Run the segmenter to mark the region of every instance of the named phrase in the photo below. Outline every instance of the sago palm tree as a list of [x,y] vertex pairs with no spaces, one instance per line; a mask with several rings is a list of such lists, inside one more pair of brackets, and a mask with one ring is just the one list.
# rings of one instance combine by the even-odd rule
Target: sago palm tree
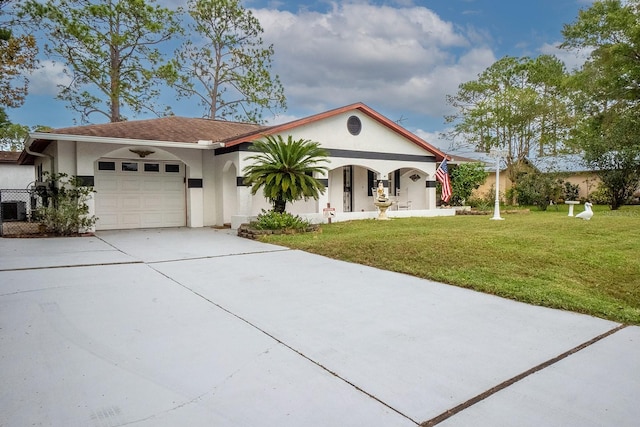
[[317,179],[313,177],[314,173],[323,173],[329,169],[321,163],[328,162],[328,152],[319,146],[319,143],[308,140],[293,140],[290,135],[286,142],[279,136],[266,136],[264,140],[255,141],[250,149],[259,153],[246,158],[254,163],[243,168],[244,176],[244,183],[251,186],[251,194],[255,195],[261,187],[264,195],[272,204],[275,212],[284,213],[287,202],[292,202],[302,199],[307,200],[311,198],[317,200],[325,190],[324,185]]

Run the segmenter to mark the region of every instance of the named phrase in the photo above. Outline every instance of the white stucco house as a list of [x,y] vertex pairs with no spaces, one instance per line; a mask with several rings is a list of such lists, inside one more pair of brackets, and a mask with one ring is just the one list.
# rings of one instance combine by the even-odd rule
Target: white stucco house
[[283,124],[272,126],[170,116],[154,119],[72,127],[30,134],[20,160],[20,164],[34,164],[36,179],[41,180],[44,171],[74,175],[96,189],[89,209],[98,217],[96,230],[183,226],[194,227],[230,225],[234,228],[271,206],[260,192],[253,196],[243,182],[243,170],[253,152],[247,150],[253,142],[269,134],[316,141],[330,153],[329,173],[319,177],[327,188],[319,200],[302,201],[287,205],[287,210],[317,222],[324,222],[330,206],[334,221],[377,217],[377,210],[373,203],[372,190],[381,180],[386,190],[403,210],[392,211],[389,216],[430,216],[453,215],[454,211],[436,207],[435,166],[447,155],[438,149],[362,103],[357,103]]
[[7,189],[28,189],[35,179],[33,166],[25,165],[20,165],[18,162],[20,156],[20,152],[0,151],[0,190]]

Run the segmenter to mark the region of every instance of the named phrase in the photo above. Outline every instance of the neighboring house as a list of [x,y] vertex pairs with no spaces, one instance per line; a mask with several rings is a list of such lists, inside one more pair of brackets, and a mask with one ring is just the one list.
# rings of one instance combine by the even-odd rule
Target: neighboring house
[[18,162],[21,152],[0,151],[0,190],[13,189],[27,189],[33,182],[35,180],[34,169],[32,165],[20,165]]
[[595,171],[587,169],[581,156],[573,154],[571,155],[561,155],[553,157],[549,156],[539,158],[536,162],[536,168],[543,173],[558,173],[563,180],[579,187],[579,198],[587,199],[591,193],[598,189],[600,184],[600,180]]
[[[594,171],[587,170],[580,155],[569,155],[547,156],[532,159],[527,163],[531,168],[542,173],[553,173],[563,180],[579,187],[579,198],[585,198],[599,187],[599,179]],[[474,193],[474,197],[482,197],[494,191],[496,179],[496,160],[492,159],[485,155],[479,157],[487,166],[486,170],[489,174],[485,183],[478,188]],[[499,187],[500,193],[503,194],[514,185],[508,177],[505,160],[503,158],[500,163],[500,180]]]
[[393,196],[402,194],[411,200],[412,211],[395,211],[390,216],[421,216],[454,215],[453,210],[437,209],[434,176],[437,164],[446,154],[362,103],[358,103],[279,125],[270,126],[205,119],[171,117],[65,128],[30,134],[20,160],[21,164],[35,164],[37,180],[41,180],[44,171],[75,175],[96,190],[90,209],[98,218],[96,230],[183,226],[194,227],[231,225],[235,228],[271,206],[264,198],[261,191],[253,197],[243,182],[243,169],[250,161],[246,159],[255,153],[248,150],[252,143],[268,134],[316,141],[330,153],[329,173],[319,177],[328,189],[319,200],[302,201],[287,205],[287,210],[318,222],[323,221],[326,206],[335,209],[333,219],[337,221],[376,217],[376,209],[373,204],[372,189],[381,180],[387,192]]
[[22,221],[26,219],[31,200],[29,188],[31,188],[35,179],[33,165],[20,165],[18,162],[21,152],[16,152],[0,151],[0,236],[6,234],[4,222],[15,220],[20,220]]

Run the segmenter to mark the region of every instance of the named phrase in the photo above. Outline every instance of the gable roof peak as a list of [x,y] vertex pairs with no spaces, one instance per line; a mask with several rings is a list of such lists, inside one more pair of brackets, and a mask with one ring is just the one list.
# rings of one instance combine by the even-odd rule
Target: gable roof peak
[[246,142],[250,142],[264,136],[282,133],[294,128],[313,123],[351,111],[357,110],[368,116],[379,123],[424,149],[430,152],[436,157],[436,161],[440,161],[447,156],[445,153],[403,127],[374,110],[362,102],[355,103],[325,111],[314,115],[273,126],[243,135],[236,137],[232,137],[224,141],[227,146],[231,146]]

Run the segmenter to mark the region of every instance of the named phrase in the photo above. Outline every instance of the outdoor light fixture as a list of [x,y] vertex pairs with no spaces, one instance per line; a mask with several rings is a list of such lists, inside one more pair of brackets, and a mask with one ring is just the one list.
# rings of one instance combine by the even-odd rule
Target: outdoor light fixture
[[408,177],[414,182],[418,181],[421,177],[419,174],[414,174]]
[[128,150],[136,154],[138,154],[140,158],[144,158],[148,155],[155,153],[154,151],[149,150],[133,149]]

